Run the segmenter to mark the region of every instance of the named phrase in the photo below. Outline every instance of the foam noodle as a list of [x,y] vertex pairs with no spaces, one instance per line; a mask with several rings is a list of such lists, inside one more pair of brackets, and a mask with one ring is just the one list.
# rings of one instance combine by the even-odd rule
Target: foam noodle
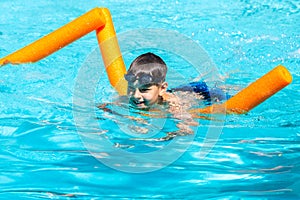
[[217,104],[204,108],[190,110],[191,113],[234,113],[239,114],[244,113],[249,111],[253,108],[261,103],[286,86],[292,81],[292,77],[288,70],[283,66],[280,65],[275,68],[257,80],[228,100],[222,104]]
[[88,33],[92,31],[97,29],[105,24],[105,20],[103,16],[100,8],[95,8],[81,16],[60,28],[40,39],[17,51],[1,59],[0,60],[0,67],[4,65],[9,63],[14,64],[33,62],[37,61],[47,56]]
[[105,26],[97,29],[97,35],[99,46],[100,47],[103,60],[109,79],[112,86],[117,90],[120,95],[125,95],[127,91],[127,82],[124,78],[124,74],[126,73],[126,69],[120,50],[117,39],[112,20],[109,10],[103,7],[102,12],[106,22]]

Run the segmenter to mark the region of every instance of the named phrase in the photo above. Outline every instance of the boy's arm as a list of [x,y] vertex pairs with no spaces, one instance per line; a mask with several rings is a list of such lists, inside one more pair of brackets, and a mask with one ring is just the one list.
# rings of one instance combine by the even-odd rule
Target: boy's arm
[[175,126],[177,126],[179,130],[173,133],[173,132],[167,135],[172,135],[172,136],[185,134],[185,135],[189,134],[193,134],[194,132],[191,128],[190,126],[197,126],[200,124],[199,123],[195,121],[193,117],[187,110],[186,106],[183,105],[180,98],[179,97],[175,95],[170,93],[166,93],[163,97],[165,101],[167,101],[169,105],[169,111],[173,116],[173,117],[182,121]]
[[145,120],[144,119],[131,116],[127,115],[123,115],[117,112],[112,110],[113,109],[108,108],[109,105],[113,105],[113,104],[117,105],[117,103],[104,103],[99,105],[96,107],[104,111],[105,112],[112,113],[110,114],[116,115],[127,118],[128,119],[136,121],[143,124],[148,125],[148,122]]

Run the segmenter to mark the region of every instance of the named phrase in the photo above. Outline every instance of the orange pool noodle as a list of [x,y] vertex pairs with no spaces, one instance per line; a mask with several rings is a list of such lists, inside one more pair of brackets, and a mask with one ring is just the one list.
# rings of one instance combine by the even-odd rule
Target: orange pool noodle
[[126,73],[126,69],[120,50],[118,42],[114,28],[112,19],[109,10],[103,7],[102,12],[106,22],[105,26],[100,28],[96,30],[97,37],[103,60],[109,80],[111,84],[117,91],[121,95],[126,95],[127,91],[127,83],[124,78],[124,74]]
[[14,64],[33,62],[37,61],[41,59],[62,48],[68,44],[83,36],[92,31],[97,29],[105,24],[105,20],[103,16],[100,8],[95,8],[81,16],[60,28],[38,40],[19,50],[1,59],[0,60],[0,67],[4,65],[9,63]]
[[190,110],[191,113],[225,113],[223,112],[240,114],[245,113],[249,111],[253,108],[261,103],[286,86],[292,81],[292,77],[288,70],[283,66],[280,65],[275,68],[242,90],[234,96],[222,104],[217,104],[204,108]]

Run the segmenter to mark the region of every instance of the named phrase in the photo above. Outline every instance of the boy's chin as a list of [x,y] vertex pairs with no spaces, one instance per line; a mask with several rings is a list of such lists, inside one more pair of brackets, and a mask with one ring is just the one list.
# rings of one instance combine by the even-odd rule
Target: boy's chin
[[138,104],[136,105],[133,106],[137,109],[144,110],[146,110],[150,108],[150,107],[143,104]]
[[151,107],[150,106],[146,105],[143,103],[135,104],[137,103],[131,103],[131,106],[136,109],[143,110],[147,110]]

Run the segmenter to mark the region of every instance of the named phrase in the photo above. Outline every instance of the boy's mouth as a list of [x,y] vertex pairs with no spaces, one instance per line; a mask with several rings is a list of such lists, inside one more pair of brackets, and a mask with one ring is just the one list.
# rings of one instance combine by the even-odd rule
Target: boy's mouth
[[137,107],[145,107],[146,106],[144,101],[141,101],[131,100],[131,104],[132,104]]

